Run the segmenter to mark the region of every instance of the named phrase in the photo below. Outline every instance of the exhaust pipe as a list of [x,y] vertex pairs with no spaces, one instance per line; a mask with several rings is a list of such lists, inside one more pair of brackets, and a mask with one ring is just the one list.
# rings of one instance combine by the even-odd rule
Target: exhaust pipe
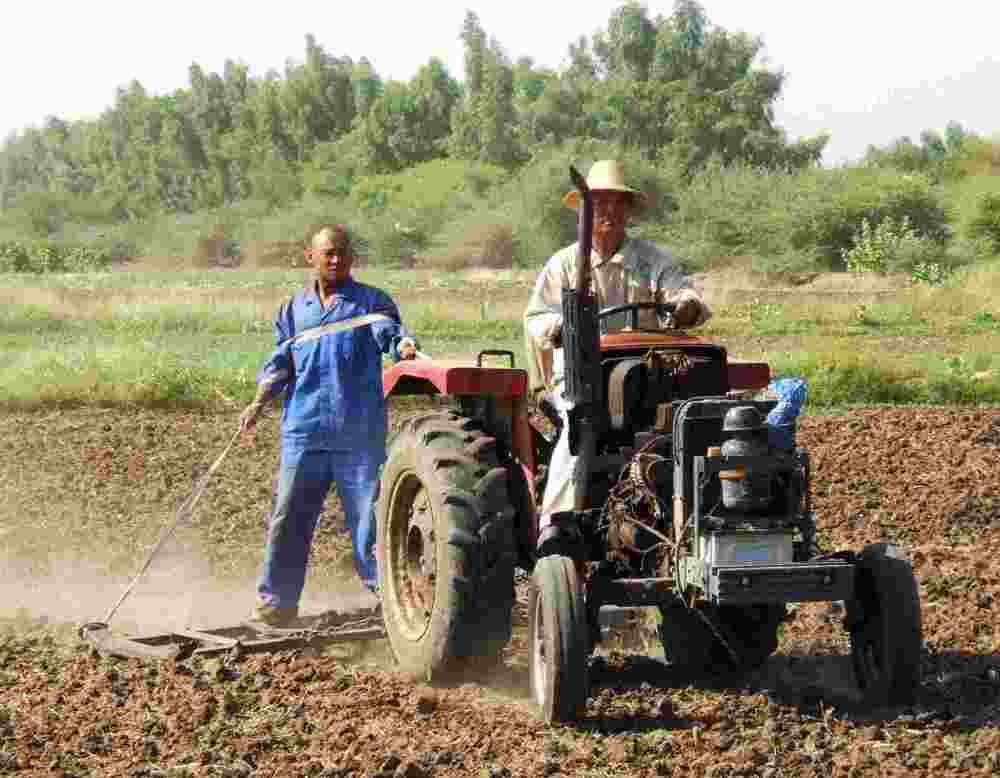
[[590,508],[589,482],[604,414],[603,401],[603,379],[601,366],[597,300],[591,289],[591,267],[593,208],[592,194],[584,178],[574,167],[570,167],[570,176],[581,198],[578,220],[578,243],[575,288],[562,291],[563,341],[565,368],[565,396],[572,406],[569,411],[569,445],[571,453],[578,457],[573,477],[575,488],[575,511],[584,511]]

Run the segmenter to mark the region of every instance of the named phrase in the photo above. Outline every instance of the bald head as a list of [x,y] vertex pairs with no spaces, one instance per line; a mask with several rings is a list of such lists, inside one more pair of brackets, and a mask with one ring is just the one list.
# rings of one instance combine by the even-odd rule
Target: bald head
[[306,261],[315,271],[317,281],[325,288],[333,288],[350,278],[353,255],[350,238],[346,228],[340,225],[324,225],[314,232],[305,251]]
[[310,242],[310,247],[318,250],[333,248],[346,253],[350,253],[351,247],[350,237],[346,229],[340,225],[325,225],[315,231]]

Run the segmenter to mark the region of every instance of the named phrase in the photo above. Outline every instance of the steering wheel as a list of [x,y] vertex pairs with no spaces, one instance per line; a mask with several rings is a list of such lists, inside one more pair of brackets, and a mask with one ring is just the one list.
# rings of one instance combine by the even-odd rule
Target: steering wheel
[[602,322],[617,314],[627,313],[627,327],[634,331],[660,331],[658,330],[650,330],[639,327],[639,316],[641,311],[651,310],[656,312],[657,317],[661,319],[669,317],[673,326],[672,316],[676,309],[676,303],[637,302],[602,309],[598,313],[598,321]]

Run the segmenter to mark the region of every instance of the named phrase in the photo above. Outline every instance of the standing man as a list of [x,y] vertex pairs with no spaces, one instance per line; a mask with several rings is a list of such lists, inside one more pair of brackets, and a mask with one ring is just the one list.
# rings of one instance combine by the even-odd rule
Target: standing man
[[[603,160],[594,164],[586,181],[593,195],[593,215],[591,264],[593,289],[599,309],[640,302],[672,302],[676,307],[672,317],[673,326],[683,328],[701,325],[711,316],[710,310],[693,289],[672,253],[653,244],[625,236],[627,219],[642,207],[646,199],[644,194],[626,185],[621,164],[615,160]],[[551,460],[540,512],[539,528],[547,527],[553,514],[574,509],[574,486],[572,477],[576,459],[569,451],[568,403],[563,398],[563,350],[558,346],[562,324],[562,289],[574,287],[578,245],[574,244],[559,251],[548,260],[536,282],[524,316],[532,391],[546,392],[563,419],[562,430]],[[625,326],[624,314],[601,324],[604,331],[617,331]],[[640,317],[643,328],[655,328],[660,325],[654,312],[650,310]],[[574,210],[579,206],[579,193],[573,189],[564,196],[563,203]]]
[[284,394],[278,488],[270,520],[255,617],[269,626],[288,626],[296,620],[312,538],[328,491],[335,483],[352,541],[355,568],[361,581],[371,592],[377,592],[374,504],[378,495],[380,468],[385,459],[386,413],[382,387],[382,354],[389,353],[394,360],[414,358],[417,345],[402,326],[397,306],[386,293],[351,278],[353,255],[349,234],[343,226],[327,224],[308,236],[305,258],[312,270],[310,283],[280,307],[274,323],[277,347],[258,373],[256,397],[240,416],[240,429],[252,430],[266,401]]

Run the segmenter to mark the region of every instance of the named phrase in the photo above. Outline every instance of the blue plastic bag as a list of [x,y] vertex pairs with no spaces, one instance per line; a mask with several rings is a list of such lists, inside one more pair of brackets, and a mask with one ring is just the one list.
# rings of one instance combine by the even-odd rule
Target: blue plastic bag
[[795,443],[796,421],[807,398],[807,384],[803,378],[787,378],[773,381],[768,385],[767,392],[777,397],[777,404],[766,417],[769,443],[774,447],[785,450],[793,450]]

